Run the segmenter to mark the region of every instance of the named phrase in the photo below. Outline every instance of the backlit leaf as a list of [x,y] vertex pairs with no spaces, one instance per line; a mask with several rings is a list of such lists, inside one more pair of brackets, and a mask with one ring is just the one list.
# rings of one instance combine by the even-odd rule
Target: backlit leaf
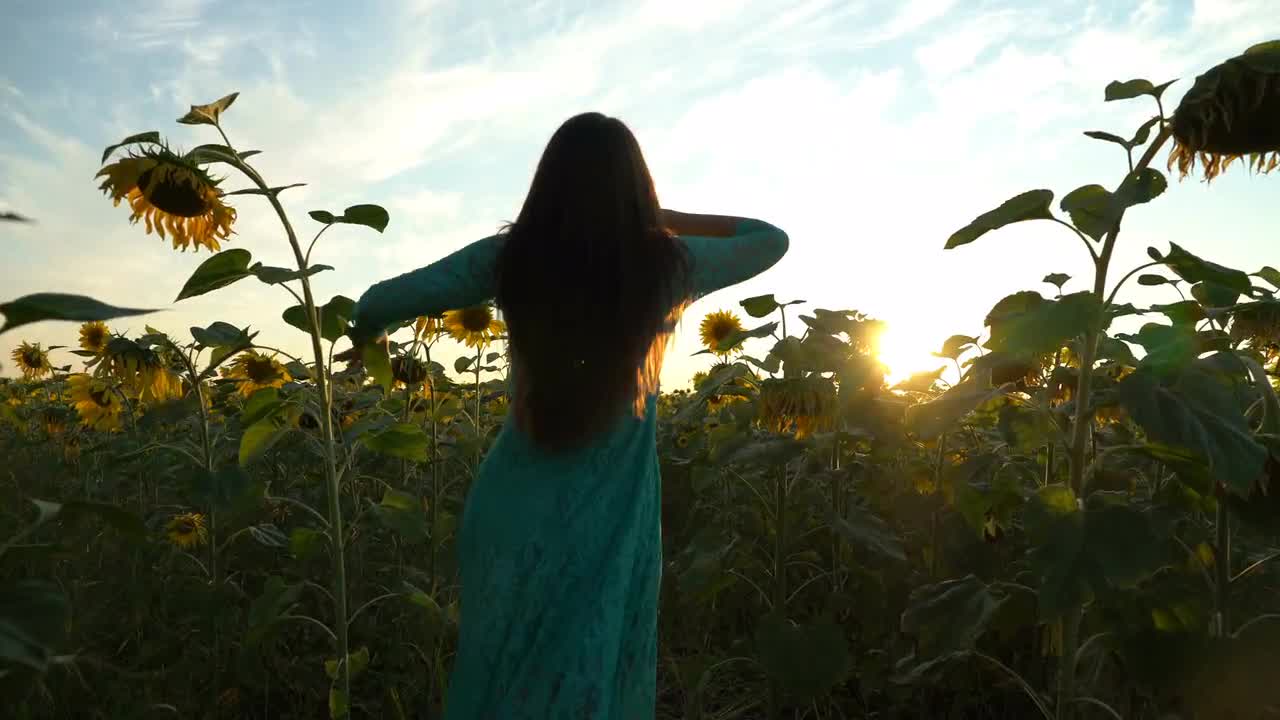
[[220,252],[205,260],[189,278],[174,301],[201,295],[233,283],[250,275],[249,264],[252,259],[251,252],[237,248]]
[[152,309],[122,308],[106,304],[86,296],[58,293],[38,293],[24,296],[12,301],[0,304],[0,314],[5,315],[5,323],[0,328],[0,333],[31,323],[47,320],[56,320],[82,322],[91,321],[103,321],[121,317],[134,316],[156,312]]
[[1049,204],[1053,201],[1053,192],[1044,188],[1022,193],[1004,202],[1000,206],[977,217],[968,225],[952,234],[945,245],[945,249],[952,249],[972,242],[988,232],[1016,222],[1038,219],[1053,219]]

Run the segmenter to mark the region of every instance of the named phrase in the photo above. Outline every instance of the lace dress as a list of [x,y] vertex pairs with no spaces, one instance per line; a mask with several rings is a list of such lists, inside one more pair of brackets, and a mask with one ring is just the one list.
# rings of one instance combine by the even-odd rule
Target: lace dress
[[[659,466],[656,450],[656,395],[651,395],[643,418],[624,415],[587,448],[560,456],[543,452],[511,423],[504,424],[466,497],[458,544],[461,579],[460,635],[447,698],[445,720],[652,720],[655,714],[657,651],[657,608],[662,565]],[[486,301],[494,297],[494,267],[502,236],[481,239],[432,264],[373,286],[358,300],[354,322],[357,336],[372,336],[392,324]],[[775,264],[789,248],[786,233],[759,220],[742,220],[731,238],[682,236],[691,258],[695,298],[753,277]]]

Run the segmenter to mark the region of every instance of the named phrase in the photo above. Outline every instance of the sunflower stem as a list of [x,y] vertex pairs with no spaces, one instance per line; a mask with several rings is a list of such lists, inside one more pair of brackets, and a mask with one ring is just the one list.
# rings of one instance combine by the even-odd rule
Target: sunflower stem
[[[1100,322],[1087,330],[1081,350],[1075,412],[1073,420],[1069,458],[1069,486],[1078,498],[1083,489],[1087,450],[1091,434],[1092,421],[1090,407],[1093,373],[1098,341],[1101,333]],[[1099,302],[1106,302],[1107,274],[1124,215],[1122,209],[1105,237],[1101,253],[1096,256],[1093,294]],[[1073,662],[1068,661],[1061,664],[1058,676],[1056,709],[1060,720],[1072,720],[1076,713],[1068,704],[1076,695],[1076,674]],[[1079,631],[1083,618],[1083,606],[1069,609],[1064,619],[1063,658],[1074,658],[1079,646]],[[1172,135],[1171,127],[1166,126],[1161,129],[1132,172],[1140,172],[1149,166],[1156,154]]]
[[[300,281],[309,327],[309,333],[316,365],[314,376],[322,407],[321,426],[324,443],[326,485],[328,492],[329,527],[333,551],[333,592],[336,634],[331,634],[339,657],[340,687],[346,697],[350,697],[350,668],[345,659],[349,657],[349,643],[345,546],[346,542],[341,506],[340,487],[332,422],[332,399],[317,309],[307,272],[308,260],[301,247],[296,233],[278,197],[256,170],[239,158],[237,153],[234,165],[248,176],[264,193],[283,226],[300,272]],[[220,126],[215,125],[229,148],[233,148]]]

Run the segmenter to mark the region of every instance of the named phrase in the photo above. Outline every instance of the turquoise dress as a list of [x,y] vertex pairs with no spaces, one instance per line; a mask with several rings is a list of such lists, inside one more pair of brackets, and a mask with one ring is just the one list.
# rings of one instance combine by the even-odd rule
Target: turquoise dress
[[[653,720],[655,713],[657,653],[657,609],[662,566],[659,464],[656,449],[656,394],[649,397],[643,419],[626,414],[583,450],[557,455],[541,451],[512,423],[505,423],[482,463],[466,499],[458,542],[461,581],[460,634],[446,705],[445,720]],[[494,269],[502,235],[481,239],[430,265],[372,286],[358,301],[354,320],[356,337],[371,337],[392,324],[486,301],[495,296]],[[682,237],[691,259],[695,298],[753,277],[775,264],[789,248],[786,233],[759,220],[742,220],[732,238]]]

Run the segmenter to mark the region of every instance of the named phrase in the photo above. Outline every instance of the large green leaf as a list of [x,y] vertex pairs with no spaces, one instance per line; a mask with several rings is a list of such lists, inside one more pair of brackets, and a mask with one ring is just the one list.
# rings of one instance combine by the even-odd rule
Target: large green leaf
[[205,260],[189,278],[176,298],[174,302],[191,297],[198,296],[228,285],[251,275],[249,267],[253,255],[247,250],[236,248],[220,252]]
[[1146,352],[1139,365],[1161,375],[1166,375],[1185,367],[1194,360],[1199,353],[1199,345],[1196,332],[1192,326],[1184,324],[1177,324],[1170,326],[1149,323],[1143,325],[1136,335],[1124,334],[1118,335],[1121,339],[1141,345]]
[[1140,368],[1122,380],[1115,389],[1116,396],[1136,423],[1141,426],[1151,440],[1190,451],[1201,457],[1214,477],[1238,494],[1247,495],[1260,477],[1267,454],[1265,448],[1252,436],[1248,423],[1231,390],[1218,379],[1218,375],[1200,361],[1169,377],[1163,377],[1149,368]]
[[251,339],[247,329],[241,329],[223,321],[217,321],[204,328],[193,326],[189,330],[194,340],[201,345],[207,348],[241,345],[247,344]]
[[413,544],[425,542],[430,535],[426,517],[420,500],[413,495],[394,489],[387,489],[379,505],[372,506],[374,513],[384,525],[398,534],[407,543]]
[[1060,202],[1060,208],[1069,214],[1074,225],[1084,233],[1096,241],[1101,239],[1115,224],[1118,218],[1117,205],[1112,194],[1100,185],[1092,184],[1080,187],[1064,196]]
[[935,437],[951,428],[972,411],[1004,392],[1003,387],[992,388],[981,385],[971,380],[967,380],[954,386],[934,400],[907,407],[905,421],[906,428],[922,439]]
[[302,410],[295,405],[283,404],[266,416],[245,428],[239,447],[238,459],[241,466],[247,466],[262,455],[285,435],[293,429]]
[[325,270],[334,270],[332,266],[321,264],[310,265],[306,271],[281,267],[269,266],[264,266],[259,263],[250,268],[249,271],[265,284],[278,284],[300,279],[305,276],[309,277]]
[[139,144],[159,144],[161,140],[160,135],[158,131],[148,131],[128,136],[118,143],[107,146],[104,150],[100,162],[105,164],[108,157],[117,149],[126,145]]
[[1244,293],[1249,291],[1251,284],[1247,273],[1204,260],[1180,247],[1174,243],[1170,243],[1170,252],[1161,258],[1162,262],[1181,278],[1189,283],[1211,282]]
[[43,672],[48,666],[50,659],[64,639],[71,610],[69,601],[59,588],[51,583],[33,580],[9,580],[0,585],[0,660],[25,666]]
[[940,351],[933,353],[936,356],[956,360],[967,349],[973,346],[977,343],[978,337],[956,334],[949,337],[945,340]]
[[806,625],[796,625],[775,616],[768,616],[759,623],[756,634],[757,651],[761,665],[769,676],[776,680],[784,690],[798,700],[807,701],[825,694],[845,676],[849,662],[846,634],[843,627],[828,620]]
[[1127,209],[1133,206],[1146,203],[1163,193],[1167,187],[1167,180],[1161,172],[1152,168],[1145,168],[1129,173],[1114,194],[1114,201],[1120,209]]
[[1147,94],[1159,100],[1164,90],[1176,81],[1171,81],[1158,85],[1154,85],[1146,79],[1133,79],[1126,81],[1113,81],[1106,86],[1104,93],[1104,101],[1111,101],[1136,98]]
[[873,564],[866,561],[866,557],[870,556],[873,561],[887,560],[893,562],[904,563],[908,560],[901,540],[883,520],[864,508],[853,506],[842,516],[829,512],[828,521],[834,531],[851,546],[857,554],[855,561],[863,565]]
[[1063,296],[1058,299],[1029,304],[1026,308],[999,312],[995,309],[988,316],[988,322],[991,327],[991,336],[987,343],[988,349],[1026,356],[1031,356],[1054,352],[1070,340],[1102,325],[1103,311],[1101,302],[1091,292],[1084,291]]
[[984,582],[971,574],[963,578],[917,587],[911,592],[906,610],[901,615],[901,631],[917,637],[920,655],[938,656],[961,650],[971,650],[985,632],[1006,598],[1003,594],[993,593]]
[[[346,334],[351,317],[354,313],[355,303],[349,298],[340,295],[333,298],[329,302],[317,308],[320,317],[321,337],[331,342],[335,342]],[[282,317],[286,323],[304,332],[311,332],[304,305],[294,305],[284,311]]]
[[1043,487],[1027,507],[1024,522],[1033,546],[1028,555],[1029,564],[1040,579],[1038,597],[1040,612],[1046,618],[1056,617],[1071,608],[1078,607],[1098,593],[1106,590],[1131,588],[1160,568],[1164,560],[1163,542],[1155,532],[1147,516],[1128,505],[1117,503],[1081,508],[1069,489],[1060,484]]
[[977,217],[968,225],[952,234],[945,245],[945,249],[952,249],[972,242],[988,232],[1016,222],[1039,219],[1054,219],[1050,208],[1053,198],[1052,190],[1038,189],[1022,193],[1004,202],[1000,206]]
[[385,209],[377,205],[367,204],[361,204],[348,207],[341,216],[336,216],[332,213],[322,210],[310,211],[309,216],[313,219],[324,224],[333,224],[338,223],[363,225],[374,229],[382,233],[389,223],[389,214]]
[[24,296],[12,301],[0,304],[0,314],[5,315],[5,323],[0,328],[0,333],[31,323],[47,320],[56,320],[81,322],[92,321],[103,321],[119,317],[134,316],[156,312],[152,309],[122,308],[106,304],[87,296],[58,293],[38,293]]
[[366,435],[361,438],[361,442],[371,450],[400,458],[417,462],[428,461],[429,439],[424,430],[418,425],[406,423],[396,423],[376,433]]
[[749,315],[756,318],[764,317],[775,311],[779,306],[773,294],[750,297],[739,302],[740,304]]

